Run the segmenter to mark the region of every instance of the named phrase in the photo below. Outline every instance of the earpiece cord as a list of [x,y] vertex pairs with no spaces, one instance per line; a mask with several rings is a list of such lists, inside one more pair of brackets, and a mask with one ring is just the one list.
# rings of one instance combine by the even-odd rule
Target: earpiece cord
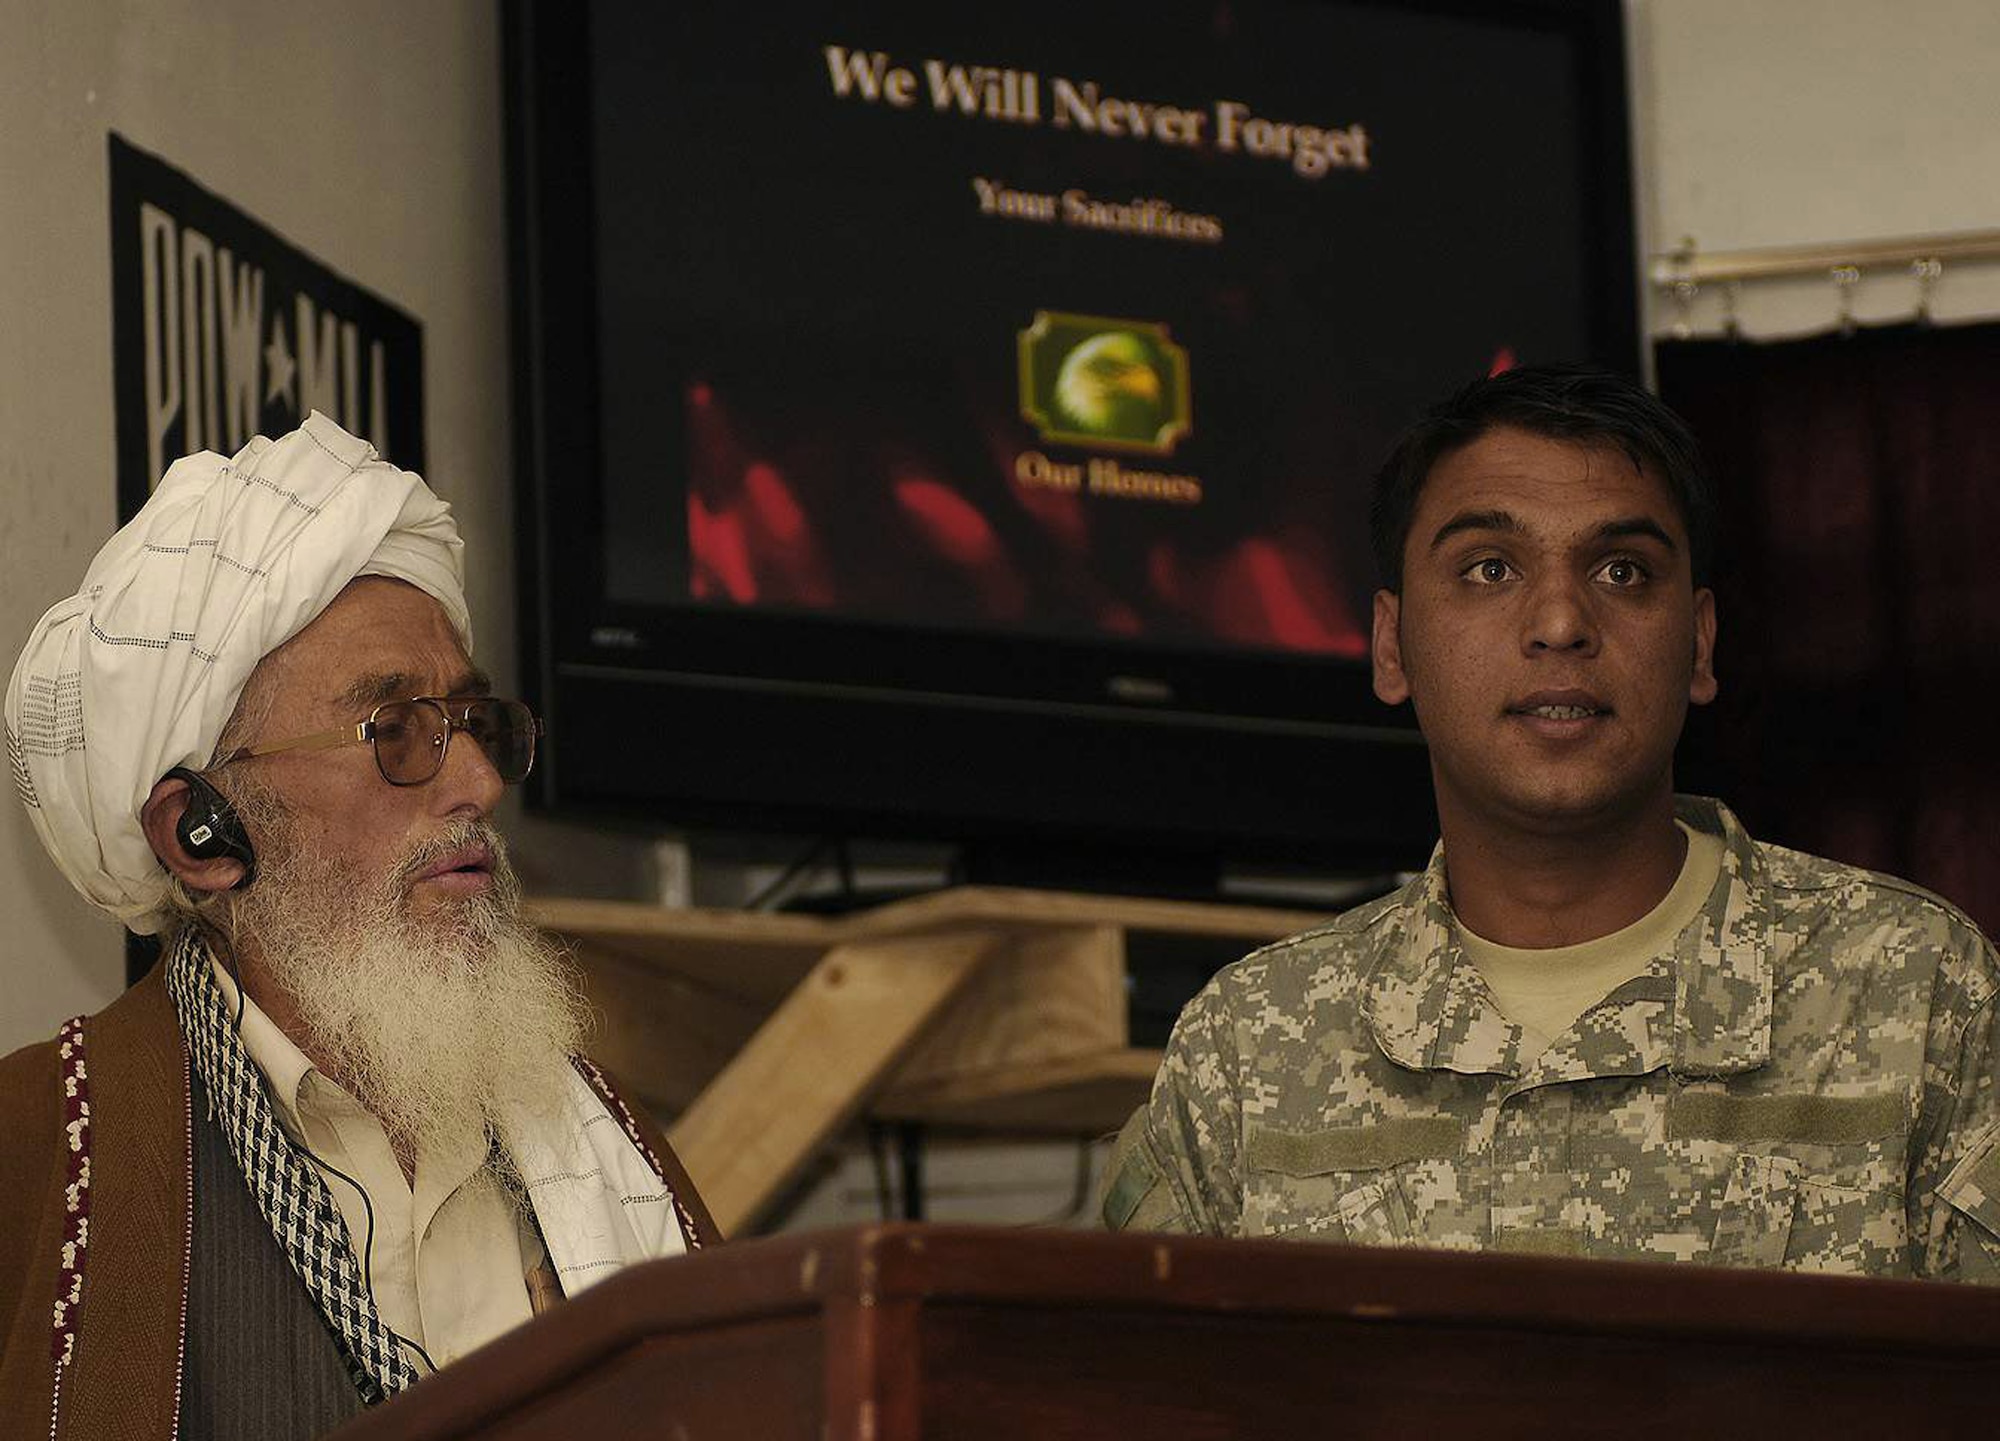
[[233,948],[227,950],[225,960],[227,971],[237,992],[237,1001],[236,1010],[233,1020],[233,1028],[240,1043],[246,1004],[246,995],[240,976]]
[[[301,1155],[324,1171],[343,1181],[355,1190],[363,1203],[366,1227],[362,1260],[364,1285],[372,1298],[372,1247],[375,1230],[375,1220],[372,1198],[359,1182],[292,1138],[282,1126],[279,1131],[295,1154]],[[238,993],[234,1027],[240,1040],[246,997],[232,952],[227,961],[229,971]],[[440,1369],[423,1346],[384,1324],[384,1328],[391,1337],[420,1356],[432,1374]]]
[[[372,1295],[372,1246],[375,1229],[375,1220],[372,1200],[365,1188],[355,1179],[315,1154],[308,1148],[287,1138],[294,1150],[328,1173],[343,1181],[355,1190],[362,1200],[366,1222],[366,1234],[363,1257],[364,1285]],[[424,1347],[387,1326],[385,1321],[384,1327],[393,1338],[417,1353],[433,1374],[439,1369]]]

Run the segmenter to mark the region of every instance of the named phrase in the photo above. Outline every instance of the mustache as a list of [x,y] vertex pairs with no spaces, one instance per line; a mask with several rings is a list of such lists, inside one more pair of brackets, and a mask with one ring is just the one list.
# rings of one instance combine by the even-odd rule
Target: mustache
[[504,839],[489,819],[461,819],[416,848],[397,869],[393,886],[398,893],[407,892],[427,869],[455,852],[475,844],[486,846],[493,856],[493,870],[497,876],[505,873],[508,863]]

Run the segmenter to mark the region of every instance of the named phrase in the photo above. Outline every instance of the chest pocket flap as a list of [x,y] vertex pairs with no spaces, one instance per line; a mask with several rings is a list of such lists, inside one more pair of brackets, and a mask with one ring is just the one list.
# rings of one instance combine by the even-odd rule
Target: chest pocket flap
[[1990,1255],[2000,1255],[2000,1123],[1995,1123],[1979,1136],[1937,1190],[1940,1197],[1984,1232],[1983,1249]]
[[1737,1093],[1724,1090],[1686,1089],[1673,1097],[1667,1119],[1668,1140],[1713,1143],[1736,1148],[1719,1202],[1708,1260],[1711,1264],[1762,1268],[1873,1269],[1869,1256],[1886,1265],[1899,1262],[1902,1252],[1901,1147],[1897,1140],[1909,1124],[1910,1100],[1901,1089],[1845,1096],[1813,1093]]
[[1398,1117],[1370,1125],[1293,1131],[1259,1128],[1246,1134],[1245,1153],[1250,1183],[1245,1206],[1246,1229],[1253,1235],[1316,1237],[1372,1245],[1406,1244],[1413,1238],[1410,1210],[1393,1168],[1409,1163],[1456,1158],[1463,1152],[1464,1124],[1451,1117]]
[[1713,1265],[1776,1269],[1784,1264],[1797,1202],[1798,1165],[1788,1157],[1745,1154],[1737,1156],[1722,1200],[1708,1260]]

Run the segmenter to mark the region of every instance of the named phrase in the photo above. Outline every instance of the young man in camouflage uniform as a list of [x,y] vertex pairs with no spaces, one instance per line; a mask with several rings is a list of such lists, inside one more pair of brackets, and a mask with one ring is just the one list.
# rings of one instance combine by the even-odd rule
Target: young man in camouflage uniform
[[1375,596],[1373,687],[1387,704],[1411,700],[1430,749],[1442,840],[1426,871],[1400,891],[1225,969],[1182,1014],[1151,1097],[1122,1133],[1103,1207],[1112,1227],[2000,1281],[2000,966],[1988,941],[1952,906],[1906,883],[1753,841],[1720,803],[1673,795],[1670,762],[1688,705],[1714,697],[1715,606],[1707,581],[1713,506],[1692,437],[1672,413],[1638,387],[1595,371],[1522,369],[1473,385],[1429,415],[1402,440],[1379,477],[1371,520],[1386,587]]

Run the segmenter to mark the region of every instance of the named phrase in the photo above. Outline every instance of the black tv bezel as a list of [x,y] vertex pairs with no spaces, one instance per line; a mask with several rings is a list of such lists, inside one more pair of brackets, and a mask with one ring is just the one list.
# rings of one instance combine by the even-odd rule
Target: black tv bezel
[[[587,8],[504,0],[503,38],[521,660],[527,698],[549,722],[550,738],[527,791],[531,808],[685,827],[928,838],[1075,853],[1079,847],[1375,869],[1417,864],[1435,832],[1425,755],[1406,708],[1390,712],[1374,698],[1365,662],[1125,641],[929,630],[817,615],[633,608],[606,599],[594,506],[599,504]],[[1593,260],[1590,358],[1636,375],[1640,368],[1638,279],[1622,11],[1615,0],[1347,0],[1562,32],[1574,38],[1583,108],[1584,251]]]

